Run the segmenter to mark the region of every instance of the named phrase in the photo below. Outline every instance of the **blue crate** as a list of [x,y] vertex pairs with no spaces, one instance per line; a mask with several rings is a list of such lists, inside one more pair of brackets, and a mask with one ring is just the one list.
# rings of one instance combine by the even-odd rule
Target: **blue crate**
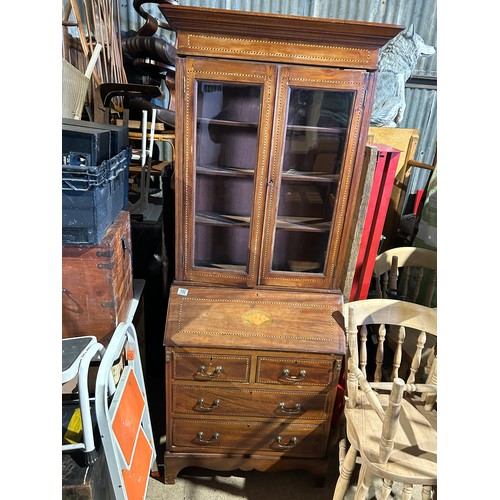
[[107,230],[117,216],[128,204],[128,173],[131,156],[131,148],[129,147],[112,158],[103,162],[97,166],[85,165],[85,161],[79,162],[81,155],[77,153],[66,156],[68,163],[62,165],[62,244],[80,244],[99,245]]

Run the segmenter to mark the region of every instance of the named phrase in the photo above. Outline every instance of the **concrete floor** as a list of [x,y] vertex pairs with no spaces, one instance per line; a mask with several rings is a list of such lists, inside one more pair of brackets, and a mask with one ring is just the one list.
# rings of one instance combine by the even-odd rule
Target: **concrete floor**
[[146,499],[193,500],[204,499],[222,500],[240,498],[252,500],[281,499],[331,500],[334,487],[333,473],[327,480],[326,485],[322,488],[314,487],[312,477],[307,471],[279,472],[265,472],[251,471],[247,472],[237,471],[221,475],[213,475],[217,473],[202,472],[198,470],[195,475],[178,476],[174,485],[166,485],[156,479],[150,478]]
[[[177,478],[174,485],[166,485],[161,480],[150,478],[147,491],[146,500],[227,500],[234,499],[263,500],[271,499],[276,500],[332,500],[336,481],[338,476],[337,469],[332,469],[323,487],[315,487],[310,474],[305,471],[279,472],[236,471],[222,475],[218,473],[198,470],[194,473],[185,473]],[[367,498],[372,499],[380,499],[381,479],[376,479],[369,491]],[[394,484],[393,492],[390,498],[397,500],[402,499],[402,484]],[[352,486],[347,492],[344,500],[353,500],[356,487]],[[417,486],[413,490],[412,500],[421,499],[421,488]]]
[[[220,472],[194,468],[187,468],[181,471],[173,485],[168,485],[163,482],[163,449],[157,450],[158,454],[157,458],[159,478],[149,478],[146,500],[232,500],[236,499],[259,500],[331,500],[333,495],[338,476],[338,447],[334,445],[331,453],[327,478],[323,487],[315,487],[313,477],[309,472],[300,470],[281,472],[242,471]],[[367,499],[379,499],[382,480],[376,478],[368,493]],[[352,478],[352,485],[347,492],[344,500],[353,500],[359,465],[357,465]],[[402,500],[402,484],[394,483],[391,499]],[[411,500],[421,499],[421,487],[415,486]]]

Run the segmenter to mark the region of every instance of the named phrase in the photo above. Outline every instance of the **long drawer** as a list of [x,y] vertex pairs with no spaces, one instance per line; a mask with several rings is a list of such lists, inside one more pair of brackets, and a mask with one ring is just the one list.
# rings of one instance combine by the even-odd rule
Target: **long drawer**
[[222,386],[215,387],[203,385],[190,386],[174,384],[172,406],[175,415],[194,415],[198,414],[236,416],[294,418],[301,417],[305,419],[322,420],[327,418],[328,398],[328,393],[312,391],[287,391],[256,389],[234,388]]
[[170,451],[201,452],[219,451],[217,452],[229,452],[240,451],[247,454],[255,453],[277,455],[286,454],[287,456],[304,457],[324,457],[326,442],[325,423],[313,424],[285,422],[255,421],[250,422],[207,419],[183,419],[173,418],[173,445]]

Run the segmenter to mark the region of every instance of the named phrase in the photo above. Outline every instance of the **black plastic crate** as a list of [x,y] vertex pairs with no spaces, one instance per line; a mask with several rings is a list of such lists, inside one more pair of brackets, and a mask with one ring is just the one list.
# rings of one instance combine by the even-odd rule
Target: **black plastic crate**
[[103,162],[98,166],[76,165],[62,165],[62,243],[67,244],[80,244],[99,245],[108,228],[116,218],[119,212],[125,208],[128,202],[128,173],[131,155],[130,146],[111,159]]

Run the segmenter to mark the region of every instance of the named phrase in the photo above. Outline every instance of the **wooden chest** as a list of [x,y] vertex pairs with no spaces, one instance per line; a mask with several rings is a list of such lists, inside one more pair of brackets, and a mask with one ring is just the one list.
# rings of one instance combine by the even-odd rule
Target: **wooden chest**
[[332,413],[345,346],[345,339],[341,314],[342,298],[340,292],[297,292],[288,290],[252,289],[207,286],[175,282],[171,288],[164,343],[166,351],[167,409],[165,468],[165,482],[173,484],[178,473],[183,467],[196,466],[219,470],[243,469],[276,470],[291,468],[305,468],[321,481],[327,474],[327,449],[330,433]]
[[130,214],[126,211],[121,211],[108,229],[99,246],[62,244],[62,338],[84,335],[95,335],[99,341],[106,342],[118,324],[126,319],[133,297]]

